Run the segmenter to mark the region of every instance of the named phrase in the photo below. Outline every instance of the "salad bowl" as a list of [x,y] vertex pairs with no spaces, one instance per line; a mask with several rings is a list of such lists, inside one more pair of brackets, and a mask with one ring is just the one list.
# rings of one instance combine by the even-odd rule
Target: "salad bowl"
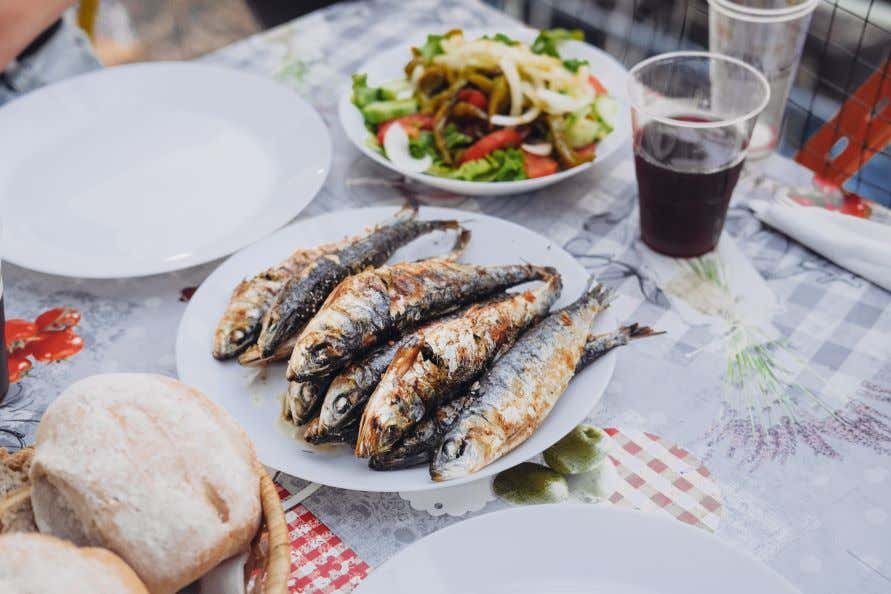
[[[412,108],[400,111],[406,105],[412,105],[412,85],[405,66],[413,57],[413,46],[426,53],[432,39],[439,39],[442,32],[431,32],[429,36],[421,34],[405,43],[377,54],[357,69],[352,86],[345,89],[339,100],[339,116],[346,135],[361,152],[378,163],[409,178],[448,192],[466,195],[508,195],[534,191],[587,171],[597,174],[596,164],[603,162],[627,145],[631,135],[630,116],[624,91],[627,71],[619,62],[598,48],[574,39],[561,40],[556,45],[559,60],[566,64],[581,64],[596,82],[598,91],[592,94],[591,112],[596,123],[602,126],[602,131],[592,147],[596,157],[592,160],[566,167],[563,162],[556,168],[558,160],[554,151],[542,159],[527,153],[526,148],[540,152],[540,147],[548,148],[547,143],[517,146],[511,152],[518,164],[490,158],[491,171],[475,177],[472,166],[445,168],[437,158],[429,168],[412,154],[418,152],[413,138],[407,140],[401,132],[387,151],[383,141],[389,122],[401,117],[408,121],[406,127],[412,134],[413,117],[430,129],[431,115],[414,116]],[[538,44],[539,32],[532,29],[513,29],[509,31],[472,30],[463,32],[464,40],[498,39],[532,48]],[[501,116],[504,126],[488,125],[487,132],[493,130],[504,137],[506,129],[526,131],[539,122],[522,122],[517,126],[510,126],[511,117]],[[463,159],[478,148],[471,145],[457,149]],[[366,92],[375,94],[370,104],[359,96]],[[533,171],[512,176],[520,168],[529,171],[530,159]],[[502,170],[508,173],[502,180],[497,176]],[[544,172],[535,169],[544,162]],[[542,110],[540,123],[545,115]]]

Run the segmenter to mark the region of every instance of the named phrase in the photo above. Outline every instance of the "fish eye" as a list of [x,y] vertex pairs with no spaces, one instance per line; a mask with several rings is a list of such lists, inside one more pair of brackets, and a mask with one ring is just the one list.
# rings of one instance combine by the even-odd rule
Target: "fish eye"
[[333,406],[336,412],[342,414],[347,411],[349,402],[346,396],[342,395],[335,399]]
[[383,441],[387,443],[391,443],[395,441],[398,437],[398,431],[395,426],[389,425],[391,426],[386,427],[382,433],[382,437]]
[[443,452],[450,458],[458,458],[463,454],[465,447],[465,443],[463,439],[459,438],[451,438],[443,443]]

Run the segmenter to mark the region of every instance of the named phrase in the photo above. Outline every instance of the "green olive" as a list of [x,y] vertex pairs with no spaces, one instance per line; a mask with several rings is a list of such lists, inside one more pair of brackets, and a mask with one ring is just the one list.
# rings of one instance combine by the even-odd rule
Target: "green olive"
[[591,425],[582,424],[578,426],[543,453],[544,460],[552,469],[562,474],[578,474],[591,470],[605,459],[606,452],[601,443],[604,438],[608,436],[600,429]]
[[516,505],[554,503],[565,500],[569,493],[567,481],[563,476],[542,465],[529,462],[524,462],[512,468],[499,473],[494,480],[493,487],[495,494],[509,503]]

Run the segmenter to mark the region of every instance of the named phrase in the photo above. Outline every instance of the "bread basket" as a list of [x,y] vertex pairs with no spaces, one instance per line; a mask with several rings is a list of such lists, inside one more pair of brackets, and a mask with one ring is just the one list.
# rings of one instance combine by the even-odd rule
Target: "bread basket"
[[[246,569],[248,579],[247,590],[248,594],[286,594],[288,577],[290,569],[290,545],[287,527],[280,499],[274,484],[264,467],[260,466],[260,494],[263,516],[260,529],[252,542]],[[0,501],[0,519],[11,509],[20,507],[30,496],[30,486],[25,485],[6,494]],[[32,452],[31,448],[26,448],[23,452]]]

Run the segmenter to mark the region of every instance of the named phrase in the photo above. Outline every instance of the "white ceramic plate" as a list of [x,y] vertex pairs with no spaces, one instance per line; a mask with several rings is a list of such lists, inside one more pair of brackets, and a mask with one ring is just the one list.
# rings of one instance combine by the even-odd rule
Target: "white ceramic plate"
[[0,109],[0,192],[4,230],[2,258],[26,267],[51,274],[95,278],[130,277],[165,272],[200,264],[231,253],[289,222],[313,197],[325,180],[331,161],[331,144],[326,126],[313,108],[293,91],[270,80],[242,72],[203,65],[179,63],[154,63],[118,67],[79,76],[30,93]]
[[667,517],[608,506],[576,505],[546,505],[516,508],[482,515],[453,525],[421,539],[378,567],[359,586],[355,594],[544,594],[681,594],[717,592],[724,594],[798,594],[798,590],[761,562],[736,550],[702,530]]
[[[591,168],[595,164],[589,163],[545,177],[527,180],[507,182],[469,182],[404,171],[398,168],[389,160],[367,146],[366,141],[369,134],[360,111],[351,102],[352,91],[348,87],[341,96],[339,104],[339,117],[346,134],[356,147],[370,158],[394,171],[431,186],[458,194],[475,195],[503,195],[527,192],[542,188]],[[631,137],[631,125],[625,89],[626,69],[610,55],[595,47],[582,42],[568,41],[559,46],[562,58],[588,59],[591,70],[620,104],[614,131],[598,145],[596,162],[604,162]],[[374,85],[404,76],[403,68],[410,57],[410,47],[422,44],[427,34],[438,32],[429,30],[404,44],[376,54],[355,72],[368,74],[370,84]],[[525,28],[510,30],[469,30],[464,33],[470,39],[475,39],[485,34],[493,34],[500,31],[530,45],[538,33],[534,30]]]
[[[248,432],[264,464],[310,481],[347,489],[370,491],[415,491],[459,484],[509,468],[549,447],[585,418],[601,396],[614,370],[614,354],[610,354],[578,375],[537,432],[516,450],[467,480],[433,483],[426,467],[387,472],[370,471],[365,460],[356,459],[345,445],[314,447],[299,439],[280,419],[280,399],[286,388],[283,363],[270,367],[264,377],[250,382],[251,373],[234,362],[218,362],[211,357],[212,333],[236,283],[285,257],[295,248],[337,240],[393,215],[394,208],[380,207],[335,212],[296,223],[231,257],[203,282],[191,300],[180,325],[176,347],[177,368],[180,379],[196,387],[226,408]],[[563,276],[563,296],[557,306],[568,304],[583,292],[588,274],[569,254],[543,237],[523,227],[493,217],[451,209],[423,207],[420,217],[462,220],[474,234],[462,261],[488,265],[526,262],[557,267]],[[397,252],[391,261],[406,261],[446,252],[454,237],[443,232],[419,239]],[[596,328],[600,331],[613,330],[617,325],[609,309],[598,318]]]

